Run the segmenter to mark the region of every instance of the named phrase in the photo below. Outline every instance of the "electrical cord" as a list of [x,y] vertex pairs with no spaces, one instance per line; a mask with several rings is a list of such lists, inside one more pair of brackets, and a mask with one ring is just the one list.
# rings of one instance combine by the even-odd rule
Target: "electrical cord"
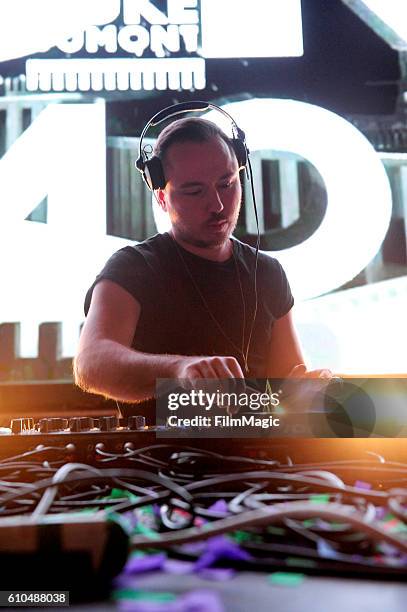
[[[74,476],[65,477],[63,482],[55,482],[51,479],[45,479],[33,484],[28,483],[24,490],[7,495],[0,500],[3,504],[14,500],[26,494],[43,490],[54,486],[59,487],[63,484],[71,484],[75,483],[88,484],[92,484],[97,480],[121,478],[133,478],[160,485],[163,487],[162,498],[174,493],[187,501],[193,500],[190,493],[169,479],[160,477],[152,473],[143,470],[129,469],[103,469],[91,476],[77,474]],[[151,500],[154,501],[154,496],[150,495]]]
[[78,463],[67,463],[60,468],[53,476],[51,486],[46,488],[41,499],[31,516],[33,520],[35,520],[42,515],[46,514],[55,498],[59,488],[56,485],[64,481],[65,477],[72,472],[82,471],[91,472],[100,477],[100,470],[89,465]]
[[[407,464],[380,461],[381,457],[367,460],[323,462],[295,465],[289,457],[284,464],[271,460],[258,460],[254,458],[225,457],[219,453],[207,452],[191,447],[161,444],[137,449],[126,448],[124,453],[113,453],[100,449],[96,466],[44,461],[42,455],[10,461],[5,460],[0,466],[2,475],[0,482],[0,528],[3,518],[28,514],[35,523],[46,514],[55,515],[84,510],[109,520],[129,521],[127,533],[136,533],[131,525],[140,526],[139,533],[151,533],[154,541],[145,536],[148,547],[171,547],[173,551],[184,542],[196,541],[214,534],[241,532],[246,534],[241,546],[255,556],[252,561],[253,567],[285,565],[284,551],[302,555],[307,562],[316,559],[319,571],[338,571],[345,568],[367,567],[377,571],[383,567],[393,576],[405,566],[405,539],[407,490],[400,485],[407,474]],[[359,480],[361,473],[368,482],[353,486],[354,474]],[[146,462],[149,470],[138,469],[139,461]],[[132,546],[138,546],[140,540],[132,539]],[[383,542],[390,546],[390,552],[385,550]]]
[[195,482],[185,485],[185,489],[190,492],[205,486],[215,486],[241,480],[257,479],[268,480],[273,480],[295,484],[302,484],[312,486],[319,490],[335,492],[341,492],[345,494],[367,497],[373,501],[380,502],[385,502],[389,495],[384,491],[361,490],[354,487],[349,487],[342,488],[335,485],[329,485],[319,479],[304,476],[264,471],[254,471],[236,474],[230,474]]
[[69,450],[65,447],[54,447],[52,446],[46,447],[39,445],[36,449],[29,451],[10,457],[0,460],[0,467],[2,467],[1,463],[2,464],[30,456],[34,456],[41,453],[53,451],[57,451],[60,452]]
[[246,363],[248,363],[248,357],[256,318],[258,309],[258,260],[260,244],[260,231],[258,213],[254,184],[252,167],[249,155],[247,161],[246,175],[250,182],[253,205],[255,216],[257,235],[255,252],[254,273],[253,277],[254,279],[254,288],[255,304],[254,304],[252,320],[247,342],[246,353]]
[[[198,541],[236,530],[278,523],[283,519],[292,518],[303,520],[311,516],[333,521],[341,521],[349,523],[356,529],[361,531],[376,542],[386,542],[397,548],[400,552],[407,553],[407,541],[396,537],[378,525],[365,522],[362,515],[354,510],[354,508],[340,504],[318,504],[299,502],[289,502],[246,512],[239,515],[220,519],[214,523],[205,524],[205,529],[199,529],[195,527],[185,529],[176,533],[168,533],[160,534],[158,538],[154,538],[154,546],[165,547]],[[131,541],[131,549],[151,548],[153,538],[144,536],[132,536]]]

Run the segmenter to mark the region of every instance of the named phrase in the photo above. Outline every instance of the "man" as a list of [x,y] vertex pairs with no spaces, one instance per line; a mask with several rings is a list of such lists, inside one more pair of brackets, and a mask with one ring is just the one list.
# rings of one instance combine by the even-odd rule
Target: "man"
[[230,139],[213,123],[201,118],[175,120],[160,133],[154,153],[161,160],[166,182],[165,187],[155,190],[156,201],[169,216],[171,227],[170,233],[159,234],[133,247],[126,247],[112,256],[88,292],[85,303],[86,319],[74,365],[76,382],[84,389],[125,402],[142,402],[153,397],[157,378],[279,378],[291,375],[326,376],[326,371],[305,372],[304,359],[292,320],[293,298],[284,272],[278,261],[260,252],[255,287],[255,250],[231,237],[237,222],[242,196],[238,162]]

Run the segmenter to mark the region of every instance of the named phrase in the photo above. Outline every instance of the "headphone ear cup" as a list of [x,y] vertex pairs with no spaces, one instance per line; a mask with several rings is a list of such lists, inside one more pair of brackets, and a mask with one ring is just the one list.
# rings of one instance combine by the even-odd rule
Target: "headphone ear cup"
[[161,161],[156,155],[151,158],[144,163],[144,168],[142,172],[144,180],[150,190],[163,189],[166,184],[166,180],[164,174],[163,167]]
[[239,138],[234,138],[230,140],[238,162],[239,168],[243,168],[247,166],[248,155],[247,148],[244,142]]

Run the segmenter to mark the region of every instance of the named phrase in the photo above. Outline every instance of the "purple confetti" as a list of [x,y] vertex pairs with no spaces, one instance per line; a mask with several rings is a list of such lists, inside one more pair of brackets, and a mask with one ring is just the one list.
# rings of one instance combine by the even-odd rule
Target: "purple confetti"
[[194,563],[190,561],[181,560],[175,559],[167,559],[164,564],[163,568],[165,572],[172,574],[177,574],[184,575],[192,572],[194,567]]
[[388,511],[388,509],[384,507],[377,507],[376,510],[376,518],[377,520],[381,520],[387,515]]
[[341,557],[338,553],[329,543],[322,539],[318,539],[317,544],[317,550],[319,555],[324,558],[329,559],[337,559]]
[[358,480],[356,480],[353,487],[365,490],[370,490],[372,487],[373,486],[369,483],[364,481]]
[[113,579],[113,584],[115,589],[129,589],[127,588],[133,589],[134,587],[134,579],[132,576],[121,573]]
[[145,572],[150,571],[162,569],[167,557],[165,553],[158,553],[156,554],[144,555],[140,556],[136,555],[131,556],[128,560],[123,571],[123,573],[127,575],[131,575]]
[[206,543],[206,547],[201,556],[195,564],[195,571],[199,571],[202,569],[212,566],[219,560],[248,561],[252,560],[252,556],[226,537],[222,535],[210,538]]
[[166,601],[160,602],[152,601],[147,599],[143,600],[138,599],[134,600],[128,599],[118,601],[118,609],[135,612],[225,612],[225,610],[218,593],[213,591],[198,589],[181,596],[175,601],[170,602]]
[[223,499],[219,499],[207,509],[214,512],[224,513],[225,514],[229,514],[227,502]]
[[387,556],[394,557],[398,557],[403,556],[402,553],[399,549],[387,542],[383,541],[378,545],[380,552],[384,553]]

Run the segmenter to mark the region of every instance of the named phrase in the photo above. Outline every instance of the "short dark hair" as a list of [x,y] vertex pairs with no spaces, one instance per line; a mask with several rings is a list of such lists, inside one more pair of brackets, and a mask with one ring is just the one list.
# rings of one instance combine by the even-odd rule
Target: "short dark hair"
[[216,136],[225,142],[230,150],[235,154],[234,149],[231,143],[231,139],[224,133],[222,129],[212,122],[206,119],[199,117],[190,117],[176,120],[165,127],[160,133],[154,146],[154,155],[158,157],[163,161],[169,148],[175,143],[194,142],[207,142]]

